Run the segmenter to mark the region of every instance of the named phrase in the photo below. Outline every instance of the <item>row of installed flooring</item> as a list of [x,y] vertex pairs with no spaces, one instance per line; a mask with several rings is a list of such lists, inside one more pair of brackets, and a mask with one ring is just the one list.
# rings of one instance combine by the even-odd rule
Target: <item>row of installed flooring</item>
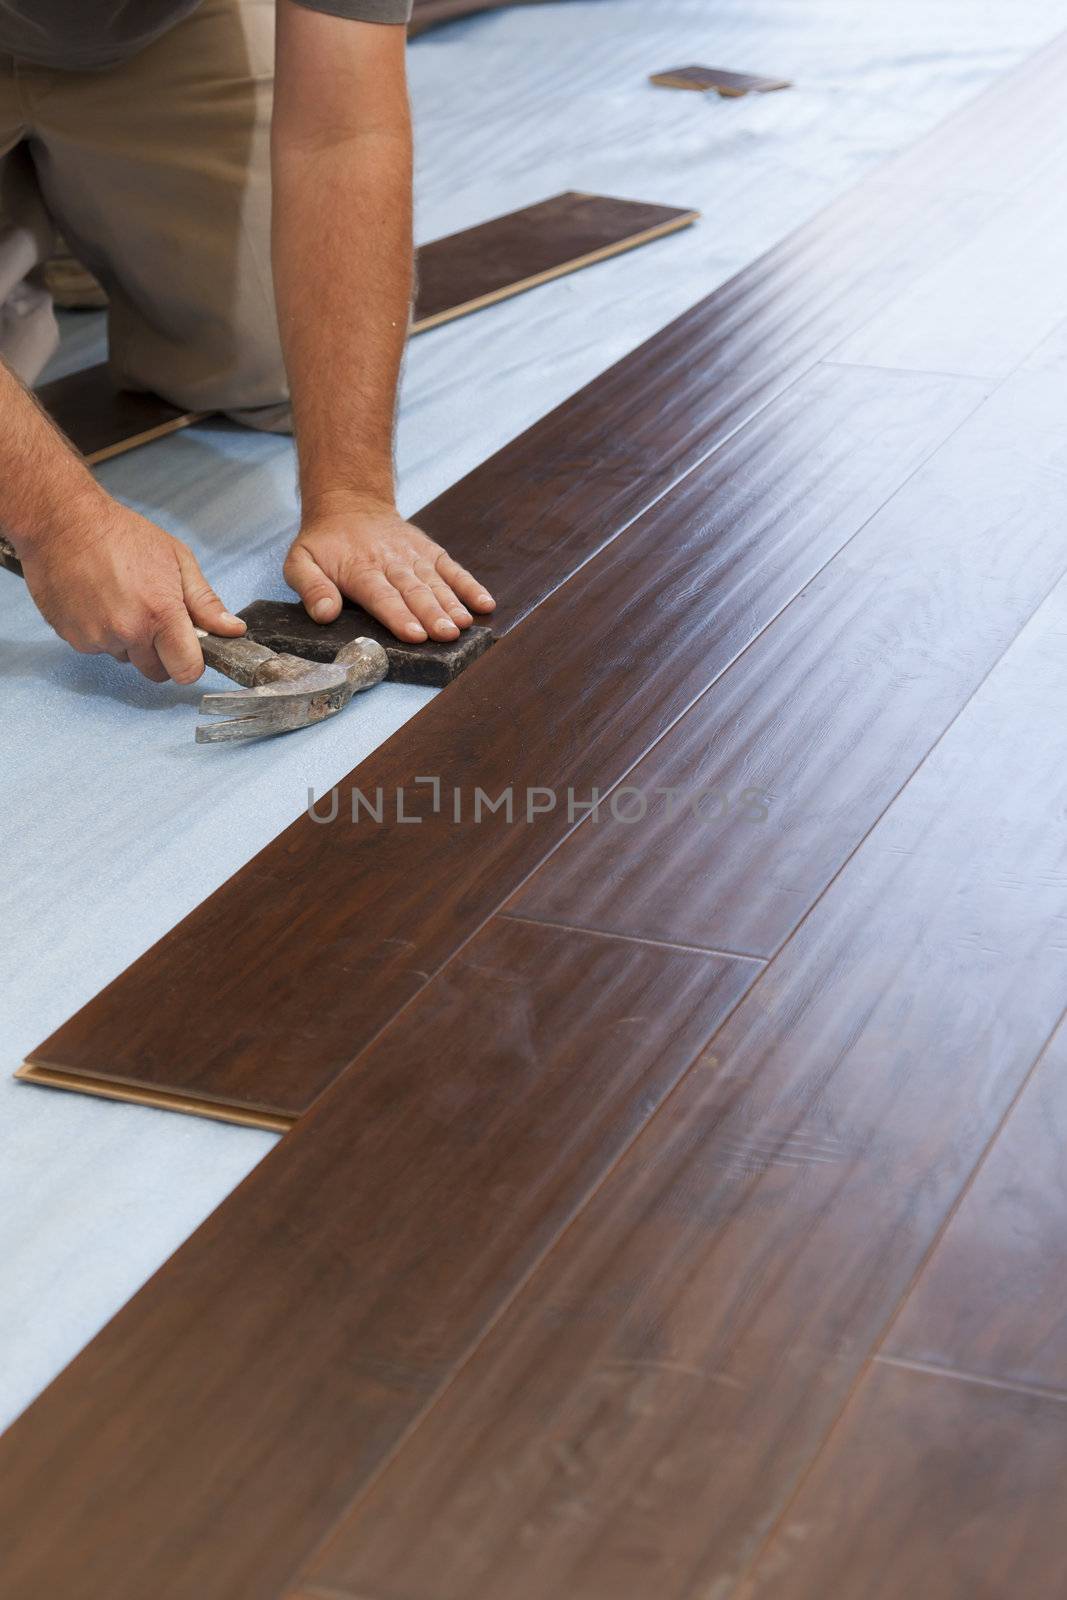
[[[34,1054],[57,1071],[294,1118],[282,1143],[10,1431],[0,1447],[0,1499],[12,1600],[273,1597],[295,1600],[644,1600],[955,1597],[1055,1592],[1067,1550],[1053,1500],[1067,1461],[1067,1343],[1057,1305],[1063,1262],[1061,1019],[1067,1006],[1067,526],[1063,514],[1067,442],[1067,211],[1056,181],[1067,144],[1061,41],[446,493],[420,520],[503,595],[500,643],[344,782],[336,824],[297,823]],[[351,793],[405,792],[405,817],[352,826]],[[514,794],[513,815],[443,800]],[[527,820],[527,790],[555,797]],[[211,1016],[192,1002],[211,981]]]

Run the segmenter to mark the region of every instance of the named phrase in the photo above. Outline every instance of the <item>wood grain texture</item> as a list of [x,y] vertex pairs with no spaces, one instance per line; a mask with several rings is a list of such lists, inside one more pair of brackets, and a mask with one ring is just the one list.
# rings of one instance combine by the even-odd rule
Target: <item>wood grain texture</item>
[[998,1600],[1011,1596],[1036,1600],[1057,1591],[1067,1559],[1067,1535],[1061,1510],[1062,1483],[1067,1472],[1067,1405],[996,1387],[911,1372],[879,1364],[865,1377],[840,1426],[751,1577],[737,1589],[737,1600],[827,1600],[827,1596],[884,1600]]
[[1063,1156],[1067,1145],[1067,1026],[1060,1026],[908,1299],[883,1348],[890,1354],[1001,1380],[1059,1389],[1067,1396],[1067,1312],[1063,1301],[1067,1278],[1067,1175]]
[[[339,785],[337,820],[325,826],[303,817],[33,1054],[31,1065],[284,1115],[302,1113],[397,1010],[515,889],[583,815],[568,804],[607,790],[811,579],[976,403],[975,386],[942,379],[845,369],[798,385],[566,585]],[[518,815],[475,810],[476,789],[493,801],[510,788]],[[381,810],[381,820],[350,823],[356,791]],[[530,816],[530,791],[550,791],[555,803]],[[210,1010],[192,1002],[207,986],[214,996]],[[437,810],[434,789],[418,775],[442,779]],[[462,794],[458,821],[451,795]]]
[[[418,250],[418,286],[410,333],[418,334],[524,292],[540,284],[669,235],[696,222],[698,212],[589,194],[565,193],[431,243]],[[46,383],[36,391],[38,401],[89,464],[97,464],[204,419],[209,413],[181,410],[155,395],[117,389],[106,362]]]
[[649,81],[656,86],[703,92],[715,91],[723,98],[739,97],[751,92],[769,92],[791,87],[791,80],[740,73],[718,68],[693,65],[654,73]]
[[[812,582],[630,774],[626,783],[662,799],[639,829],[605,812],[596,827],[581,827],[522,888],[511,907],[526,917],[769,957],[781,946],[1064,571],[1066,554],[1058,483],[1065,466],[1062,419],[1067,412],[1067,369],[1021,372],[989,399]],[[811,494],[791,495],[789,477],[782,477],[783,504],[753,495],[752,510],[803,521],[812,511]],[[840,374],[828,366],[818,379],[831,392]],[[801,391],[816,406],[814,381]]]
[[615,1600],[622,1593],[676,1600],[727,1597],[798,1485],[1064,1006],[1067,950],[1056,938],[1062,925],[1067,839],[1060,824],[1067,799],[1067,581],[1056,591],[776,960],[772,963],[420,1425],[303,1576],[353,1595],[405,1596],[412,1600]]
[[690,226],[699,217],[695,211],[569,191],[422,248],[418,255],[418,286],[412,333],[417,333],[524,292],[535,286]]
[[758,972],[758,965],[495,922],[421,995],[365,1058],[342,1098],[308,1116],[0,1442],[0,1522],[4,1530],[4,1600],[228,1600],[277,1595],[360,1486],[413,1421],[672,1087]]

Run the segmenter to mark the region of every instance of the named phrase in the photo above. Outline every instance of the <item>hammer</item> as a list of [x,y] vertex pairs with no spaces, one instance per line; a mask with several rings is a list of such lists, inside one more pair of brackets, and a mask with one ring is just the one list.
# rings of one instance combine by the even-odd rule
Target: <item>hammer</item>
[[[248,637],[224,638],[195,629],[206,664],[243,686],[240,690],[202,695],[200,712],[224,719],[215,724],[196,728],[196,741],[201,743],[240,740],[271,736],[322,722],[342,710],[355,693],[379,683],[389,672],[389,658],[381,644],[363,636],[346,642],[329,663],[318,663],[260,645]],[[13,547],[0,534],[0,565],[22,577],[22,568]]]

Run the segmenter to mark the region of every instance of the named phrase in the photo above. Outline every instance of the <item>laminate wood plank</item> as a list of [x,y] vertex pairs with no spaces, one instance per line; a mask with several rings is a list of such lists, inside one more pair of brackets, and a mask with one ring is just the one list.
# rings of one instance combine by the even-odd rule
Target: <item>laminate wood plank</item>
[[[521,889],[509,907],[525,917],[768,957],[782,945],[1067,567],[1061,496],[1067,367],[1059,371],[1021,372],[978,409],[627,776],[627,784],[650,802],[640,828],[604,808],[596,824],[579,828]],[[801,494],[790,514],[797,520],[811,513],[811,498]],[[832,388],[835,369],[828,367],[821,380]]]
[[0,1526],[4,1527],[3,1600],[229,1600],[278,1595],[360,1485],[405,1431],[673,1086],[760,969],[757,964],[494,922],[421,996],[368,1053],[345,1098],[302,1122],[0,1441]]
[[1061,1025],[915,1286],[884,1345],[889,1354],[1002,1380],[1060,1389],[1067,1398],[1067,1313],[1063,1302],[1067,1278],[1067,1179],[1064,1165],[1067,1131],[1067,1027]]
[[[711,458],[623,539],[612,544],[338,786],[337,819],[324,825],[303,817],[30,1056],[31,1066],[292,1117],[304,1111],[386,1022],[511,893],[584,814],[569,805],[613,784],[849,539],[980,398],[971,382],[843,368],[798,385]],[[510,789],[515,809],[478,813],[475,790],[493,802]],[[381,813],[374,822],[361,801],[351,821],[357,791]],[[440,776],[439,794],[415,775]],[[210,991],[210,1008],[193,1000]]]
[[117,389],[112,381],[106,364],[99,364],[40,386],[35,397],[54,422],[91,466],[202,420],[204,415],[171,405],[156,395]]
[[984,378],[1003,378],[1060,324],[1065,310],[1063,284],[1067,274],[1067,201],[1060,186],[1042,182],[993,215],[987,226],[898,296],[867,324],[850,335],[832,355],[835,361],[918,370],[944,371]]
[[[570,191],[426,245],[418,251],[418,285],[411,330],[412,336],[525,292],[537,286],[667,236],[693,224],[700,215],[695,211]],[[97,464],[202,420],[213,413],[182,410],[154,395],[117,389],[105,362],[48,383],[37,390],[38,401],[90,464]]]
[[1067,1406],[1032,1395],[876,1364],[861,1386],[826,1451],[750,1578],[736,1590],[736,1600],[826,1600],[827,1596],[887,1600],[1003,1600],[1010,1595],[1033,1600],[1060,1592],[1067,1551],[1061,1496],[1067,1465]]
[[1061,584],[873,832],[459,1373],[301,1577],[355,1595],[427,1600],[616,1600],[621,1593],[680,1600],[727,1595],[790,1500],[1064,1006],[1067,954],[1061,940],[1067,843],[1062,824],[1067,779],[1067,582]]
[[715,68],[693,65],[654,73],[649,80],[653,85],[705,93],[713,91],[726,98],[740,97],[750,92],[771,92],[791,87],[791,80],[772,78]]
[[454,235],[420,250],[418,258],[418,289],[412,332],[417,333],[519,294],[548,281],[686,228],[697,220],[699,213],[689,210],[570,191]]

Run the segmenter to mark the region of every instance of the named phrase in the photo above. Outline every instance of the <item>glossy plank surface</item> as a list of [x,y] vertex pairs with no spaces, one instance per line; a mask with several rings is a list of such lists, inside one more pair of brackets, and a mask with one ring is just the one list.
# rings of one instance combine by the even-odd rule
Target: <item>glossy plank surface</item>
[[310,1579],[358,1596],[401,1595],[408,1600],[609,1600],[634,1591],[669,1600],[728,1595],[805,1472],[1064,1006],[1067,952],[1061,941],[1067,838],[1059,824],[1067,797],[1067,582],[1062,584],[702,1056],[309,1571]]
[[[324,825],[303,817],[31,1056],[34,1065],[290,1115],[304,1111],[387,1021],[509,895],[583,814],[568,803],[608,789],[829,560],[977,401],[972,383],[848,369],[798,385],[469,670],[339,786],[336,820]],[[510,788],[516,810],[477,813],[476,791],[493,801]],[[350,822],[356,792],[381,810],[379,822],[358,802],[359,825]],[[789,513],[803,501],[811,510],[802,518]],[[193,1000],[210,991],[210,1009]]]
[[825,1452],[752,1575],[736,1592],[738,1600],[826,1600],[829,1595],[867,1600],[1003,1600],[1010,1596],[1038,1598],[1058,1591],[1067,1559],[1067,1533],[1062,1515],[1062,1487],[1067,1468],[1067,1406],[1029,1394],[876,1364],[863,1382]]
[[1064,1303],[1067,1261],[1067,1027],[1060,1026],[919,1279],[884,1345],[889,1354],[994,1378],[1067,1391],[1067,1314]]
[[[523,916],[770,957],[795,928],[1063,572],[1067,563],[1060,484],[1067,461],[1062,420],[1067,411],[1066,370],[1019,373],[977,410],[627,777],[627,784],[660,799],[640,829],[605,813],[595,827],[581,827],[520,891],[512,906]],[[801,494],[780,513],[800,522],[812,513],[811,496]],[[829,392],[844,371],[829,366],[819,376]]]
[[538,284],[675,232],[698,220],[695,211],[570,191],[449,237],[419,250],[417,297],[412,331],[416,333],[528,290]]
[[358,1488],[406,1430],[675,1083],[760,969],[754,964],[504,923],[491,924],[374,1046],[340,1098],[310,1114],[0,1442],[0,1523],[4,1531],[4,1600],[191,1600],[277,1595]]

